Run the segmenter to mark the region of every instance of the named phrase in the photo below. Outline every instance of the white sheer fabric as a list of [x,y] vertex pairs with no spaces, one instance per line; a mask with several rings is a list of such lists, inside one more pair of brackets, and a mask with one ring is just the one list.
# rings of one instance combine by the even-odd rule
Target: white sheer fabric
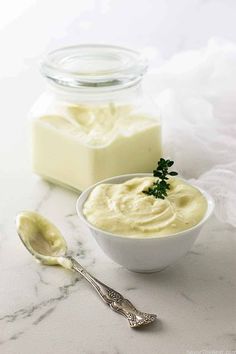
[[164,156],[174,159],[176,168],[182,175],[211,193],[216,202],[215,214],[221,220],[236,226],[236,48],[235,44],[214,39],[209,41],[208,46],[201,50],[183,52],[176,55],[149,76],[148,85],[154,93],[160,107],[163,123]]

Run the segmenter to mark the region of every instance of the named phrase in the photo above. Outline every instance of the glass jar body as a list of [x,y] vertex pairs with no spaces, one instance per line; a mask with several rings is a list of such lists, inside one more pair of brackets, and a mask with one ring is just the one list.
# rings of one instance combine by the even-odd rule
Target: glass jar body
[[151,100],[143,94],[140,84],[120,90],[88,90],[64,89],[50,85],[47,90],[37,101],[31,111],[32,147],[32,164],[34,172],[46,179],[79,190],[83,190],[92,184],[109,177],[121,174],[151,172],[161,156],[162,151],[161,142],[161,123],[157,107]]

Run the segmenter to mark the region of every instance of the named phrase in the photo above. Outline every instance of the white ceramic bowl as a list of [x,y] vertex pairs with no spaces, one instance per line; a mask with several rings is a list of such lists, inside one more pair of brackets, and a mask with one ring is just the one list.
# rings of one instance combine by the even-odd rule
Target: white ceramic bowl
[[90,223],[88,221],[83,214],[83,205],[93,188],[102,183],[122,183],[134,177],[138,177],[153,176],[150,174],[145,174],[132,174],[113,177],[102,181],[90,187],[81,194],[76,203],[76,209],[79,217],[88,227],[91,231],[97,242],[107,256],[117,263],[132,271],[139,272],[150,272],[159,271],[163,269],[176,261],[188,252],[192,246],[200,232],[200,230],[211,214],[214,208],[214,203],[210,195],[201,189],[200,190],[205,197],[208,203],[208,207],[205,215],[201,221],[195,226],[190,229],[172,235],[162,236],[161,237],[155,236],[146,238],[134,237],[131,238],[120,235],[115,235],[97,228]]

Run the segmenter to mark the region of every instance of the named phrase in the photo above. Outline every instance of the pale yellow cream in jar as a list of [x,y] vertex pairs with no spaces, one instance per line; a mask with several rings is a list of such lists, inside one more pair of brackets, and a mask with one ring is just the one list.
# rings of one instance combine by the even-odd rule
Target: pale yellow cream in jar
[[[135,108],[130,105],[119,105],[110,103],[106,105],[91,106],[81,105],[53,105],[47,109],[48,115],[39,115],[32,123],[32,159],[34,172],[49,180],[54,181],[81,190],[103,179],[117,175],[138,172],[149,172],[156,161],[161,155],[161,129],[159,117],[135,111]],[[39,114],[39,108],[35,109]]]
[[179,178],[170,178],[168,182],[171,186],[167,196],[164,200],[142,193],[149,188],[157,178],[151,177],[138,177],[129,180],[121,184],[101,184],[94,188],[90,194],[84,205],[83,212],[88,221],[94,226],[108,232],[129,237],[139,237],[162,236],[174,234],[188,229],[196,225],[201,221],[205,214],[207,209],[207,201],[203,195],[198,189]]

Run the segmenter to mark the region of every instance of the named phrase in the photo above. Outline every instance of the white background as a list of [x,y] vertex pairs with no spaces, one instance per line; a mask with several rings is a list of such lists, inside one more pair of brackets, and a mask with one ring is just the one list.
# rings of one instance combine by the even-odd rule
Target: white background
[[[119,44],[144,51],[150,60],[151,68],[158,66],[175,53],[188,49],[199,48],[206,45],[209,38],[218,37],[236,41],[236,24],[235,20],[236,8],[236,1],[232,0],[86,0],[51,0],[47,1],[25,0],[9,0],[0,2],[0,81],[1,103],[0,108],[1,116],[0,145],[1,169],[5,169],[5,160],[11,158],[15,154],[22,154],[20,159],[14,160],[13,166],[7,164],[14,174],[18,170],[28,166],[26,146],[23,142],[26,138],[26,117],[30,107],[44,87],[44,83],[38,71],[39,59],[49,50],[65,45],[90,42]],[[13,137],[12,132],[13,126],[19,132]],[[19,151],[19,143],[22,147]]]
[[[43,84],[39,77],[38,68],[38,62],[44,53],[52,49],[65,45],[90,42],[119,44],[142,50],[149,56],[152,67],[157,66],[175,53],[188,49],[199,48],[206,45],[209,38],[218,37],[236,41],[236,26],[235,22],[236,6],[236,1],[232,0],[86,0],[51,0],[47,1],[27,0],[9,0],[0,2],[0,43],[1,47],[0,68],[0,87],[4,101],[8,105],[14,100],[21,100],[29,107],[33,97],[42,90]],[[11,116],[11,120],[24,119],[19,113],[9,112],[9,106],[4,113]],[[1,111],[5,108],[3,104]]]

